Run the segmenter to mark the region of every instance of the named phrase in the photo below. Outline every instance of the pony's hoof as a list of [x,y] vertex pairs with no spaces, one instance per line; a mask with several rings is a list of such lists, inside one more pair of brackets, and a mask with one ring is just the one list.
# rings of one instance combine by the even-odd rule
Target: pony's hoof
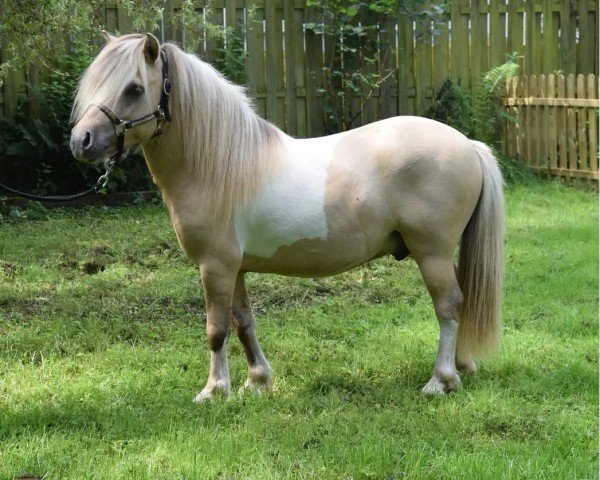
[[469,355],[465,358],[457,359],[457,365],[460,370],[467,374],[474,375],[478,372],[477,366],[471,355]]
[[194,399],[194,403],[202,403],[213,399],[218,397],[230,398],[230,389],[229,385],[222,385],[216,384],[214,385],[207,385]]
[[432,377],[422,390],[422,393],[429,396],[436,395],[443,395],[448,392],[457,391],[463,386],[458,375],[456,373],[452,375],[446,375],[442,377],[435,374]]
[[253,378],[248,377],[244,385],[239,391],[250,392],[257,395],[260,395],[264,393],[268,394],[272,394],[273,390],[272,378]]
[[271,394],[273,390],[272,373],[271,368],[267,365],[266,367],[261,365],[249,368],[248,377],[244,385],[243,389],[257,394],[266,393]]

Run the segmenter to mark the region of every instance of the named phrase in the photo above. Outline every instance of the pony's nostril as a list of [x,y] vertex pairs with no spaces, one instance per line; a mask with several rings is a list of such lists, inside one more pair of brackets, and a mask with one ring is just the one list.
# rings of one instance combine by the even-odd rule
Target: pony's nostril
[[92,144],[92,138],[90,132],[86,132],[85,136],[83,140],[82,145],[84,151],[89,149]]

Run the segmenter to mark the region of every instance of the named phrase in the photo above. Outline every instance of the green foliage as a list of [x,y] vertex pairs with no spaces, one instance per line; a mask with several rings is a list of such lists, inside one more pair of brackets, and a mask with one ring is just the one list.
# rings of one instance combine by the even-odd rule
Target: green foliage
[[531,185],[540,182],[539,176],[535,175],[534,171],[525,164],[514,159],[506,156],[496,151],[496,155],[500,166],[504,180],[506,184],[512,184]]
[[225,41],[220,44],[216,50],[217,55],[212,64],[231,81],[238,84],[246,84],[248,80],[245,63],[247,53],[244,48],[244,39],[233,27],[225,27]]
[[436,95],[432,103],[423,114],[423,116],[437,120],[447,124],[458,130],[466,136],[470,138],[476,138],[474,112],[470,96],[466,90],[460,86],[457,79],[449,78],[444,82]]
[[89,39],[99,40],[100,23],[98,24],[100,1],[83,2],[72,0],[53,1],[49,0],[33,0],[25,3],[18,0],[4,0],[0,14],[0,38],[2,38],[3,62],[0,68],[0,85],[8,71],[30,64],[41,64],[53,71],[60,71],[60,67],[57,63],[56,52],[67,51],[73,46],[73,38],[86,39],[81,45],[88,44],[87,53],[91,53],[95,46]]
[[[62,72],[57,52],[75,51],[88,55],[94,55],[98,48],[104,41],[100,33],[105,27],[105,13],[107,5],[106,0],[29,0],[25,2],[18,0],[3,0],[0,12],[0,35],[3,53],[0,68],[0,85],[8,71],[32,64],[42,64],[46,69]],[[164,0],[115,0],[114,4],[132,19],[134,29],[141,31],[156,31],[161,16]]]
[[[213,12],[210,2],[205,9],[198,9],[193,0],[184,0],[175,16],[175,21],[180,24],[185,33],[181,47],[188,52],[197,52],[204,41],[214,42],[216,57],[212,63],[217,69],[232,81],[239,84],[245,84],[247,80],[245,61],[247,54],[244,48],[244,40],[241,34],[242,25],[239,23],[234,26],[229,25],[225,27],[221,24],[213,23],[211,19]],[[253,9],[249,8],[247,14],[250,22],[253,17]]]
[[373,96],[393,74],[392,62],[394,46],[386,38],[387,29],[394,27],[386,20],[396,15],[398,11],[405,13],[411,21],[415,21],[427,27],[421,30],[430,34],[438,33],[434,27],[439,16],[443,11],[445,2],[427,2],[420,0],[376,0],[368,2],[359,0],[308,0],[307,5],[314,8],[322,14],[322,21],[304,24],[306,29],[326,38],[326,42],[332,45],[329,58],[321,71],[311,72],[314,76],[323,78],[323,86],[319,93],[325,96],[326,129],[329,133],[350,129],[359,118],[367,104],[372,100]]
[[501,127],[505,122],[515,121],[500,104],[500,100],[504,93],[504,88],[507,80],[516,76],[519,71],[519,66],[516,62],[517,54],[510,54],[507,62],[494,68],[483,74],[475,90],[476,94],[475,99],[471,99],[469,93],[459,84],[458,80],[451,78],[445,81],[437,94],[431,106],[424,112],[423,116],[441,121],[457,129],[470,138],[478,140],[491,145],[496,145],[498,141],[498,134]]
[[476,138],[481,141],[491,145],[495,144],[498,140],[500,131],[504,122],[514,122],[514,118],[508,114],[500,103],[500,99],[504,94],[505,85],[507,80],[518,75],[519,70],[519,66],[516,61],[518,57],[518,53],[508,54],[508,62],[493,68],[484,74],[478,84],[474,104]]

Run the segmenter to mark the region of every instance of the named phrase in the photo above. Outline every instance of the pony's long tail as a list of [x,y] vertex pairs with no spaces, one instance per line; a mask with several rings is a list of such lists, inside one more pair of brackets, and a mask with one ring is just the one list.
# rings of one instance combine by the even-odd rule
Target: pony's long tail
[[462,235],[457,273],[458,281],[464,298],[459,320],[459,327],[457,343],[457,358],[468,358],[468,354],[481,355],[498,349],[500,336],[500,312],[503,277],[504,220],[503,181],[497,161],[489,147],[481,142],[472,141],[480,161],[483,172],[483,186],[477,205]]

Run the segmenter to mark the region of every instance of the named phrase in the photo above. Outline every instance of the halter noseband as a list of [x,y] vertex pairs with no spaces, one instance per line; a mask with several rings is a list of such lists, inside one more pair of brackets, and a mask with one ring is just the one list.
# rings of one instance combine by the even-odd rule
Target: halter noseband
[[162,126],[164,121],[171,122],[171,117],[169,109],[169,96],[171,92],[171,85],[168,73],[168,64],[166,54],[161,49],[160,54],[162,62],[162,89],[159,104],[155,110],[149,114],[134,120],[122,120],[105,105],[92,104],[105,114],[109,119],[113,125],[115,133],[117,137],[117,152],[111,159],[120,159],[123,157],[125,132],[130,129],[149,122],[156,119],[157,123],[156,128],[151,138],[155,138],[163,133]]

